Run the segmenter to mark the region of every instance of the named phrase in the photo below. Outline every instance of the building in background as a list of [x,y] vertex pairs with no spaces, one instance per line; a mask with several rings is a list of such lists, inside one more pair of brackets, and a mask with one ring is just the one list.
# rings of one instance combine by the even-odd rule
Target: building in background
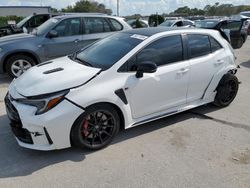
[[34,13],[39,14],[44,14],[51,13],[51,7],[49,6],[0,6],[0,17],[3,16],[13,16],[13,15],[21,17],[26,17]]

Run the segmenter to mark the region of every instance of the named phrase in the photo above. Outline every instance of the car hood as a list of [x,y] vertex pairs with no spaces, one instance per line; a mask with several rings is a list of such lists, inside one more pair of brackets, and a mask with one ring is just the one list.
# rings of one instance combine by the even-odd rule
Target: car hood
[[68,89],[80,86],[87,82],[98,74],[102,69],[86,66],[73,61],[68,57],[62,57],[64,58],[59,58],[52,61],[46,62],[34,67],[30,69],[18,78],[14,80],[10,87],[14,88],[20,94],[23,96],[28,97],[41,95],[48,94]]
[[30,38],[35,38],[36,36],[31,34],[23,33],[19,34],[17,34],[6,36],[0,38],[0,45],[2,45],[8,43],[15,42],[15,43],[20,41],[23,40],[27,40],[27,38],[32,39]]

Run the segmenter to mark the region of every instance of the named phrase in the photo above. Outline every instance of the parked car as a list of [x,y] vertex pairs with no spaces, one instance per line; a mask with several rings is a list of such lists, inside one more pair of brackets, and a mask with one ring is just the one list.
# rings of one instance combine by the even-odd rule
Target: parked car
[[[222,34],[224,38],[228,38],[227,39],[231,44],[234,49],[238,49],[242,47],[245,42],[247,38],[247,32],[245,28],[243,27],[244,23],[247,20],[243,19],[242,20],[218,19],[206,19],[204,20],[196,21],[195,23],[196,27],[200,28],[213,29],[219,30]],[[224,31],[228,31],[226,30],[230,31],[228,32],[228,36],[225,36]]]
[[133,28],[145,28],[149,27],[149,25],[147,21],[143,20],[140,19],[139,21],[138,19],[140,27],[138,27],[137,22],[137,20],[135,19],[131,19],[133,20],[128,20],[127,23]]
[[151,28],[130,30],[117,33],[99,41],[72,55],[46,62],[32,68],[11,83],[5,101],[8,116],[11,122],[12,129],[20,146],[40,150],[50,150],[66,148],[72,144],[91,149],[99,149],[108,145],[121,128],[129,128],[209,103],[213,103],[220,107],[228,106],[234,99],[238,90],[238,80],[235,75],[237,68],[233,51],[229,43],[221,37],[218,31],[199,29],[184,29],[157,27]]
[[158,26],[173,27],[189,27],[194,26],[194,22],[190,20],[181,19],[177,20],[167,20]]
[[19,34],[0,38],[0,72],[7,72],[12,77],[17,77],[31,67],[42,62],[58,57],[68,55],[80,49],[101,38],[103,38],[117,31],[132,29],[122,18],[104,15],[86,14],[78,14],[76,15],[67,15],[55,17],[50,19],[29,34]]
[[53,16],[54,15],[48,14],[34,14],[25,18],[15,25],[9,25],[2,27],[0,27],[0,37],[1,37],[5,36],[19,33],[23,33],[25,29],[28,32],[32,31],[33,29],[39,26],[45,22]]

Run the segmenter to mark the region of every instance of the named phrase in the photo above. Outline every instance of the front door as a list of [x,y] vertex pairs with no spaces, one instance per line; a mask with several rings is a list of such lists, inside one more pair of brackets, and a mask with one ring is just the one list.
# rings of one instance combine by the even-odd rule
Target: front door
[[[152,43],[146,47],[135,56],[128,62],[129,66],[129,71],[132,71],[133,73],[128,79],[126,87],[130,88],[126,92],[131,108],[133,118],[140,118],[148,115],[166,110],[170,108],[179,106],[186,103],[187,88],[189,80],[189,62],[183,60],[183,54],[182,39],[180,35],[175,35],[162,38]],[[144,73],[143,77],[138,79],[135,76],[136,67],[140,62],[151,61],[156,63],[158,67],[157,71],[154,73]]]
[[44,52],[47,59],[50,59],[59,57],[71,54],[81,49],[81,45],[80,44],[82,40],[81,27],[81,19],[79,18],[69,18],[71,19],[66,19],[61,21],[53,30],[54,30],[58,33],[58,37],[52,38],[46,38],[46,42],[45,40],[43,47],[44,47]]

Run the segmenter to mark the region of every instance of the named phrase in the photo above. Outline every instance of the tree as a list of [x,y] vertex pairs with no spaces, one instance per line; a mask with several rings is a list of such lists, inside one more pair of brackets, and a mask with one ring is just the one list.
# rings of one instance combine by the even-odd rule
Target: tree
[[74,6],[69,6],[63,9],[62,8],[62,12],[92,12],[103,13],[111,15],[112,14],[112,10],[110,9],[106,9],[105,5],[101,3],[99,5],[99,3],[95,1],[83,0],[78,0],[80,1],[76,2]]

